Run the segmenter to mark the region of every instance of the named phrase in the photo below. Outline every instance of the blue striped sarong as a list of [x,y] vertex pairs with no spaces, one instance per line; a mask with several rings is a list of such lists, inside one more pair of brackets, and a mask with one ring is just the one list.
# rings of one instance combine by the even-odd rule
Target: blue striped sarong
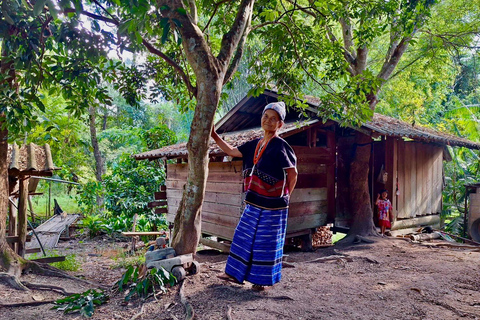
[[237,226],[234,235],[225,271],[229,275],[235,278],[240,282],[248,281],[254,284],[270,286],[280,281],[281,276],[283,249],[285,239],[288,209],[272,210],[262,209],[246,203],[245,209]]

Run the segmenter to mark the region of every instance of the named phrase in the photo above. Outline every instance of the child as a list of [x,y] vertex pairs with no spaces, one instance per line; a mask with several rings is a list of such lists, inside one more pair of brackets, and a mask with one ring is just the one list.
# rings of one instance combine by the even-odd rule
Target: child
[[393,218],[392,207],[391,202],[387,199],[388,195],[387,190],[383,189],[377,196],[375,204],[377,205],[378,213],[379,225],[381,229],[381,235],[384,236],[386,228],[391,228],[391,222]]

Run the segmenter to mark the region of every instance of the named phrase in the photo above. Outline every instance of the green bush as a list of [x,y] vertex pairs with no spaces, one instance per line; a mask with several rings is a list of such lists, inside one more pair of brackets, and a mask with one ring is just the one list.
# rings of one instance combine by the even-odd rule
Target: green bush
[[123,154],[113,168],[112,173],[104,177],[105,191],[105,207],[112,215],[116,216],[125,215],[132,218],[135,214],[148,214],[152,210],[147,208],[147,204],[154,199],[154,192],[160,191],[160,186],[164,183],[165,177],[165,173],[163,167],[157,166],[155,162],[141,161],[137,161],[127,154]]
[[56,309],[65,313],[63,314],[78,312],[83,316],[88,318],[92,316],[94,312],[96,306],[103,304],[107,302],[109,298],[107,294],[102,291],[96,291],[95,289],[91,289],[79,294],[74,294],[65,298],[61,299],[55,301],[55,306],[51,309]]
[[137,296],[146,299],[152,294],[154,295],[159,291],[164,294],[167,290],[167,286],[172,286],[175,284],[176,280],[174,276],[163,268],[159,269],[153,268],[149,270],[146,268],[145,263],[137,267],[130,266],[117,283],[118,291],[129,291],[125,297],[125,301],[129,301],[132,297]]
[[83,228],[83,231],[87,230],[88,232],[89,237],[92,238],[99,235],[104,231],[105,231],[105,227],[104,218],[99,215],[93,214],[94,215],[88,215],[86,216],[81,220],[81,224]]

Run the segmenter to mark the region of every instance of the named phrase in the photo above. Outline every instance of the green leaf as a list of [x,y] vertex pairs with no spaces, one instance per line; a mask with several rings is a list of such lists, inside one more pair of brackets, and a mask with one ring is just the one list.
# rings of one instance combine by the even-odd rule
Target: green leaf
[[183,8],[177,8],[176,10],[179,14],[184,15],[188,14],[187,13],[187,11]]
[[54,19],[56,19],[58,18],[58,14],[57,9],[52,1],[53,0],[46,0],[46,3],[48,7],[49,11],[49,12]]
[[170,24],[168,22],[168,25],[167,23],[163,29],[163,31],[161,39],[161,43],[163,44],[167,41],[169,33],[170,28]]
[[98,24],[97,20],[93,20],[92,23],[92,29],[97,32],[99,32],[101,29],[99,23]]
[[37,16],[43,11],[46,0],[37,0],[35,4],[33,9],[33,13],[36,17]]

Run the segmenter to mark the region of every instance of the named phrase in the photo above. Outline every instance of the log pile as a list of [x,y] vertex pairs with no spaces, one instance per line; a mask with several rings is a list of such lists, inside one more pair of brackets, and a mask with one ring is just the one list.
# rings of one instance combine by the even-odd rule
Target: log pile
[[324,226],[322,227],[318,227],[313,235],[312,239],[312,243],[313,247],[318,247],[327,246],[332,244],[332,233],[329,226]]

